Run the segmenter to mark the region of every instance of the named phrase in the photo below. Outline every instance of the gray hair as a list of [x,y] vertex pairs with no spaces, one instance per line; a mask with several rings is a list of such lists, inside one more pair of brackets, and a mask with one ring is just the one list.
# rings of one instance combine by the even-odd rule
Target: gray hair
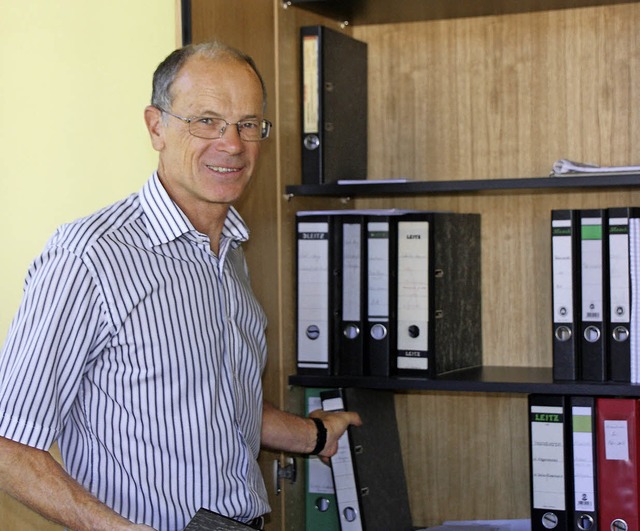
[[247,63],[258,77],[261,85],[263,100],[263,112],[266,111],[267,96],[265,82],[254,61],[250,56],[234,48],[217,41],[187,45],[172,52],[157,68],[153,76],[153,81],[151,105],[167,110],[171,109],[173,98],[171,90],[173,83],[179,72],[189,58],[197,55],[215,60],[225,58]]

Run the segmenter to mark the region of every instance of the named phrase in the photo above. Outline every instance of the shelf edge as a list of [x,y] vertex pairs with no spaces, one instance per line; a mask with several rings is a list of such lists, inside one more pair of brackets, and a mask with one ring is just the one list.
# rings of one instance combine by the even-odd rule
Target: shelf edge
[[627,396],[640,397],[640,385],[614,382],[553,381],[552,368],[542,367],[515,367],[485,366],[453,372],[434,379],[426,379],[395,377],[336,376],[312,375],[292,375],[287,379],[290,385],[306,387],[359,387],[399,391],[443,391],[518,394],[549,394],[599,396]]
[[345,197],[388,195],[454,193],[493,191],[593,188],[636,187],[640,186],[640,173],[617,173],[615,174],[598,174],[576,175],[557,177],[543,177],[469,180],[435,181],[377,182],[373,180],[367,183],[358,180],[358,184],[341,184],[333,183],[313,185],[309,184],[289,185],[285,187],[286,194],[291,197],[304,196]]

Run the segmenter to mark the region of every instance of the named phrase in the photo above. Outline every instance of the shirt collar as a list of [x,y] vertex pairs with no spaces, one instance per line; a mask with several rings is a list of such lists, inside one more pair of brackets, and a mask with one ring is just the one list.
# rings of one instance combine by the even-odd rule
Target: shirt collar
[[[140,203],[145,216],[145,221],[150,240],[152,246],[160,245],[172,241],[189,232],[197,232],[187,217],[173,200],[169,196],[159,179],[157,172],[154,172],[143,187],[140,193]],[[235,208],[230,206],[222,231],[222,238],[232,239],[232,246],[236,247],[249,238],[249,229]]]

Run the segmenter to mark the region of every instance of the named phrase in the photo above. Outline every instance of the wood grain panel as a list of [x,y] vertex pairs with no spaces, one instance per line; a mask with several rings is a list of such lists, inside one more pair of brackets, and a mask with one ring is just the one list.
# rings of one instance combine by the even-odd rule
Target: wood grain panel
[[[276,81],[276,69],[274,3],[263,0],[244,0],[240,7],[236,1],[224,0],[192,0],[191,6],[192,20],[192,43],[218,40],[235,47],[250,55],[255,61],[266,83],[268,98],[267,117],[275,123],[275,130],[271,138],[262,143],[259,162],[249,187],[236,207],[250,228],[250,239],[244,246],[254,291],[265,311],[269,322],[267,333],[268,359],[263,381],[265,397],[278,406],[283,407],[283,378],[280,355],[279,316],[281,303],[280,288],[279,210],[280,190],[283,186],[278,177],[277,158]],[[283,528],[283,510],[284,496],[276,496],[273,481],[273,462],[281,457],[277,452],[263,451],[260,457],[260,464],[266,483],[272,510],[269,524],[271,530]]]
[[[371,178],[404,177],[435,180],[539,176],[548,174],[554,160],[565,157],[608,165],[638,164],[634,148],[640,134],[639,106],[632,104],[639,76],[637,32],[633,29],[640,16],[640,5],[634,4],[515,15],[354,28],[354,35],[370,43],[369,168]],[[549,221],[551,208],[577,208],[639,204],[638,191],[544,192],[485,193],[449,196],[358,200],[356,206],[380,208],[385,207],[441,209],[482,213],[484,361],[489,364],[550,366],[550,248]]]
[[[639,164],[636,149],[640,128],[638,105],[638,37],[634,29],[640,17],[639,4],[504,16],[375,26],[355,26],[353,35],[369,43],[369,172],[372,179],[404,177],[431,180],[545,176],[558,158],[590,161],[603,165]],[[527,518],[529,497],[526,397],[415,393],[396,397],[414,525],[430,525],[454,518]],[[483,283],[483,346],[485,363],[521,366],[551,366],[550,210],[554,208],[589,208],[640,204],[640,193],[636,190],[584,191],[486,193],[357,200],[354,206],[438,209],[482,213]]]
[[325,0],[293,0],[292,4],[303,4],[306,8],[325,15],[331,20],[346,21],[353,25],[409,22],[439,19],[511,14],[582,7],[598,5],[626,3],[622,0],[520,0],[516,2],[508,0],[454,0],[433,0],[426,2],[422,0],[404,0],[400,2],[391,2],[384,0],[350,1],[346,0],[329,2]]
[[592,161],[602,165],[624,165],[639,162],[635,149],[640,133],[640,108],[632,103],[640,77],[637,26],[640,21],[640,4],[610,6],[535,13],[389,25],[355,26],[353,35],[369,43],[369,143],[369,170],[371,178],[408,178],[433,180],[543,176],[549,172],[552,162],[560,158]]
[[429,393],[397,394],[396,408],[413,521],[416,526],[435,525],[445,520],[468,519],[529,518],[528,430],[526,396]]

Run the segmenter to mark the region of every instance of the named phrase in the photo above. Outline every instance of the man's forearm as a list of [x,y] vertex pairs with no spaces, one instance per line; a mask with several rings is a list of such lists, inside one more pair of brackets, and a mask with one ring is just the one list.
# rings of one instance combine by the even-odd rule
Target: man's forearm
[[[314,422],[308,418],[304,418],[281,410],[264,400],[263,405],[263,420],[261,440],[263,446],[272,449],[295,453],[309,453],[316,447],[318,431]],[[339,438],[350,425],[361,426],[361,419],[357,413],[348,411],[332,412],[325,412],[317,410],[310,415],[319,418],[323,421],[327,432],[324,446],[319,453],[324,457],[330,457],[336,453]]]
[[51,521],[61,524],[73,530],[100,530],[151,529],[144,526],[136,526],[99,501],[68,475],[53,457],[47,452],[29,447],[0,436],[0,489]]
[[315,445],[315,424],[310,419],[301,417],[281,410],[266,401],[263,403],[263,422],[261,442],[264,447],[271,449],[303,454],[311,451]]

